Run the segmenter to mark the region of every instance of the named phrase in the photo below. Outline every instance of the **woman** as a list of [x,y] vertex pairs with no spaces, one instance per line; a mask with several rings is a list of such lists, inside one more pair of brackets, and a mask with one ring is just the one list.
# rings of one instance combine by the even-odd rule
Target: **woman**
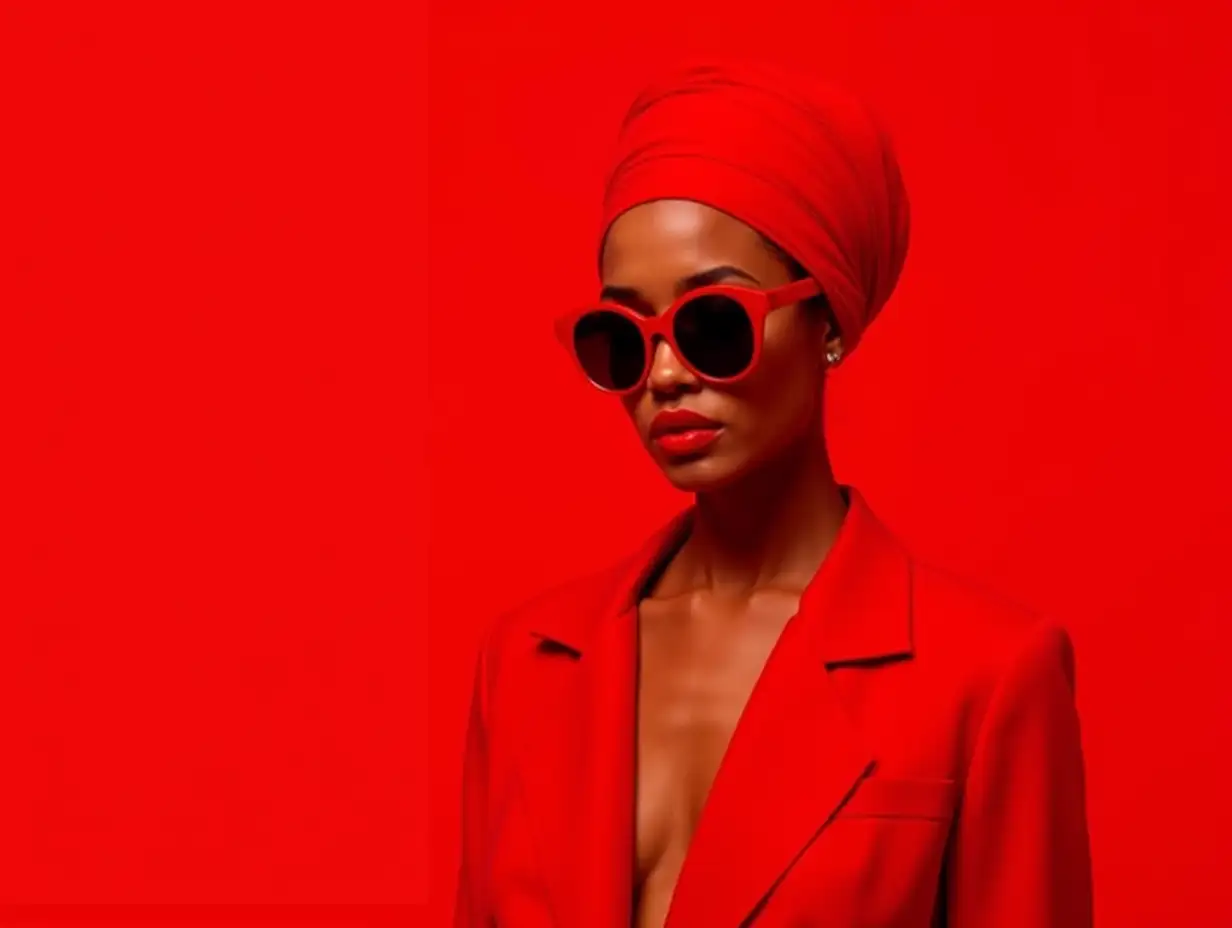
[[463,856],[457,926],[725,926],[1090,926],[1092,909],[1083,768],[1069,637],[1058,627],[1026,617],[909,556],[856,491],[839,486],[831,471],[821,418],[826,378],[851,352],[896,285],[909,240],[907,200],[891,145],[864,108],[836,90],[764,67],[705,63],[678,70],[640,95],[624,124],[606,195],[598,301],[561,320],[558,332],[591,383],[622,402],[647,450],[674,486],[696,494],[696,503],[621,565],[554,590],[498,621],[480,656],[465,764]]

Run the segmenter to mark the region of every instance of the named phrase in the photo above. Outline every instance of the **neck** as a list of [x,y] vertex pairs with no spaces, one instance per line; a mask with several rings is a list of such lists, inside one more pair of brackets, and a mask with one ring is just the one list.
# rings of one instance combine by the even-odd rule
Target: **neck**
[[736,483],[697,497],[695,521],[687,547],[696,586],[738,594],[771,587],[802,590],[819,568],[834,539],[846,513],[846,502],[832,472],[821,428],[794,447]]

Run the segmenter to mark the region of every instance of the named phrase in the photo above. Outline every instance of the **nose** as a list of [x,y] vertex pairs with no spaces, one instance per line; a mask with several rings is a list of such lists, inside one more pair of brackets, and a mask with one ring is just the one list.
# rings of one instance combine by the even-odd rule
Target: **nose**
[[671,394],[683,390],[697,388],[698,380],[689,368],[681,362],[665,339],[660,338],[654,345],[647,384],[654,393]]

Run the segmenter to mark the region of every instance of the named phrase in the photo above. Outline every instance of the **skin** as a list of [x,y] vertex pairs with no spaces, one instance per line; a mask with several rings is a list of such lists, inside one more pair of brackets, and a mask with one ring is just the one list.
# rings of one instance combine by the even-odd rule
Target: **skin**
[[[647,385],[622,401],[643,444],[674,487],[696,494],[696,516],[690,536],[671,556],[639,605],[640,661],[638,688],[637,863],[634,908],[637,926],[663,926],[686,853],[708,792],[742,710],[770,652],[836,536],[847,507],[830,468],[822,422],[827,350],[840,347],[842,341],[818,306],[794,305],[774,311],[767,319],[761,363],[744,381],[720,388],[700,380],[678,361],[665,341],[657,343]],[[713,282],[771,289],[793,280],[792,263],[753,229],[722,212],[690,201],[661,200],[638,206],[616,219],[608,233],[600,266],[605,293],[644,313],[662,313],[685,289],[684,281],[726,265],[738,271]],[[650,440],[650,423],[661,410],[678,407],[690,409],[723,424],[721,438],[700,453],[685,457],[669,456]]]

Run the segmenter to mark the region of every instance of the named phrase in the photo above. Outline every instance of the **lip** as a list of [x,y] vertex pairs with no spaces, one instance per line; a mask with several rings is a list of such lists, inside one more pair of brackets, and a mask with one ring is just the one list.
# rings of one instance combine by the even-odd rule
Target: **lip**
[[657,447],[668,455],[677,456],[695,454],[703,450],[719,438],[723,429],[722,424],[688,410],[676,409],[662,411],[652,421],[650,428],[650,437]]
[[650,425],[649,435],[653,440],[675,433],[702,430],[717,430],[722,428],[722,424],[687,409],[670,409],[661,412],[655,416]]

